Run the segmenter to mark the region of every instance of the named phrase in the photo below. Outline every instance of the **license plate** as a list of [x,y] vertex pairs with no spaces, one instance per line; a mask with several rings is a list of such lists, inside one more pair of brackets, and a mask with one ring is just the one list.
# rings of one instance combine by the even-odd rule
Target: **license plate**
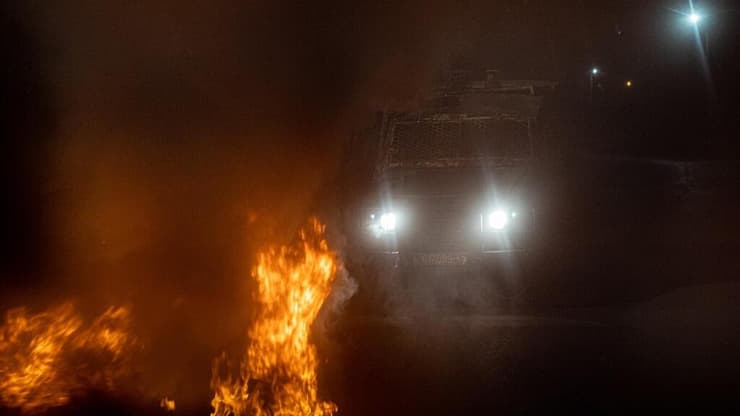
[[424,254],[418,254],[414,256],[414,264],[418,266],[456,266],[465,265],[467,262],[467,256],[460,254],[435,253]]

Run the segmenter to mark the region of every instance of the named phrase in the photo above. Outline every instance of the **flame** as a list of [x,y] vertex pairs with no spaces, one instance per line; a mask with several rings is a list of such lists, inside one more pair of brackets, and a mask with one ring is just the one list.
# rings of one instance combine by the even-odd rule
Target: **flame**
[[167,397],[165,397],[161,399],[160,403],[160,407],[165,410],[169,412],[174,412],[176,409],[176,403],[174,399],[170,399]]
[[258,284],[257,300],[259,305],[256,320],[248,332],[249,340],[239,377],[235,379],[228,375],[223,378],[221,369],[227,364],[225,354],[215,360],[211,385],[214,392],[212,416],[270,415],[281,416],[314,416],[333,415],[337,410],[337,406],[330,402],[320,401],[317,397],[317,358],[316,349],[309,339],[311,327],[330,291],[337,269],[337,255],[330,250],[324,236],[325,227],[316,219],[311,219],[308,229],[300,230],[298,242],[291,246],[272,247],[260,253],[257,258],[257,264],[252,273]]
[[72,395],[85,388],[114,389],[116,381],[126,369],[125,360],[136,341],[129,333],[130,315],[128,308],[111,307],[87,326],[72,303],[67,302],[35,315],[29,315],[24,307],[7,311],[5,324],[0,329],[0,403],[7,407],[18,408],[27,413],[40,413],[50,408],[67,404]]

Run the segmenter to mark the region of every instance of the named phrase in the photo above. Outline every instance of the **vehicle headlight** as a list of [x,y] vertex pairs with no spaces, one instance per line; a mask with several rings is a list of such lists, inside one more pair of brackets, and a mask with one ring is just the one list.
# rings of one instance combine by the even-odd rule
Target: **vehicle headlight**
[[380,216],[379,224],[380,228],[383,232],[395,232],[397,225],[397,218],[395,213],[389,212],[390,213],[385,213]]
[[488,226],[496,230],[503,230],[509,223],[509,219],[510,215],[516,215],[513,213],[510,214],[507,210],[497,209],[489,214],[488,219]]
[[368,226],[369,229],[376,238],[378,238],[384,235],[394,234],[396,232],[398,225],[398,215],[394,212],[386,212],[380,215],[371,214]]

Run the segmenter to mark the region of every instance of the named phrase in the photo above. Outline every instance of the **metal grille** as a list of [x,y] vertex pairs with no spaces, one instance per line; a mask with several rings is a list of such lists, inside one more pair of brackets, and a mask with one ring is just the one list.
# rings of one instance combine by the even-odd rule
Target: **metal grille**
[[394,123],[391,133],[390,148],[390,164],[402,164],[410,162],[430,161],[452,159],[506,158],[527,157],[529,150],[528,124],[513,120],[473,119],[458,121],[442,121],[400,122]]
[[395,159],[404,160],[414,160],[419,158],[430,159],[435,159],[454,156],[454,144],[460,142],[461,132],[460,123],[448,122],[425,122],[423,123],[396,124],[393,132],[392,147],[392,153]]
[[435,198],[417,202],[415,209],[414,234],[412,239],[413,245],[412,250],[418,252],[454,252],[468,250],[476,244],[473,237],[479,220],[475,216],[469,206],[461,201],[454,198]]

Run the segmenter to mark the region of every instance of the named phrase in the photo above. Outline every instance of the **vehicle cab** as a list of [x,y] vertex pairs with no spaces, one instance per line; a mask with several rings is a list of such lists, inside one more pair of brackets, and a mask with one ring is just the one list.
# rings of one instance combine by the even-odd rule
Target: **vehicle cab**
[[493,257],[525,250],[536,226],[537,210],[532,201],[532,172],[537,159],[537,118],[544,94],[554,89],[555,83],[545,81],[499,80],[497,71],[486,71],[483,77],[476,78],[471,71],[452,72],[449,79],[437,86],[412,111],[384,111],[374,131],[379,142],[374,184],[376,192],[367,206],[359,226],[365,250],[396,258],[403,267],[438,266],[463,266]]

